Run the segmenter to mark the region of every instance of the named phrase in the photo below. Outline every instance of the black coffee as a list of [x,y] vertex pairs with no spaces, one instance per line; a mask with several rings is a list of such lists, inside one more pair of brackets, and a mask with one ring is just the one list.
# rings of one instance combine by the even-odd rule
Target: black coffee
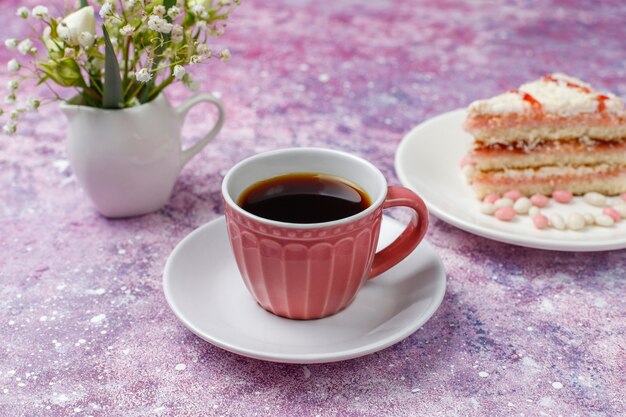
[[238,205],[248,212],[261,217],[272,220],[291,223],[319,223],[333,221],[354,215],[366,209],[371,203],[367,194],[356,185],[337,177],[328,175],[309,173],[296,173],[274,177],[261,181],[252,185],[243,192],[238,201]]

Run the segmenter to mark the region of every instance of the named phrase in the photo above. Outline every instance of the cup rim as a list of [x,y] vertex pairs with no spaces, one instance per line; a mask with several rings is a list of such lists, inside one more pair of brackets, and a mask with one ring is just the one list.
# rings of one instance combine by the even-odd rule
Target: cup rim
[[[241,160],[229,169],[223,179],[221,189],[223,199],[228,206],[240,214],[256,222],[269,226],[291,229],[317,229],[334,227],[352,222],[357,221],[370,215],[381,206],[385,199],[387,194],[387,182],[383,174],[375,165],[361,157],[339,150],[315,147],[292,147],[262,152]],[[264,218],[253,214],[241,208],[233,199],[228,192],[228,185],[236,171],[245,165],[270,156],[283,153],[303,153],[313,151],[339,155],[357,161],[366,165],[373,171],[380,181],[380,186],[383,191],[373,200],[369,207],[362,211],[351,216],[327,222],[311,223],[299,223],[283,222]],[[260,178],[260,182],[266,178]]]

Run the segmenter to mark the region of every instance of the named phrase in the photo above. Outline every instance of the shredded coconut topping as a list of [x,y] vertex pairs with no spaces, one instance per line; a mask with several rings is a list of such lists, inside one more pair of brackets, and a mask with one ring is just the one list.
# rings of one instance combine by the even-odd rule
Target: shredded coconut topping
[[537,111],[537,105],[533,106],[533,99],[539,103],[543,112],[556,114],[560,116],[571,116],[602,111],[616,114],[625,113],[622,101],[612,93],[601,93],[593,88],[588,84],[576,78],[560,73],[555,73],[521,85],[517,90],[504,93],[489,99],[475,101],[469,105],[470,112],[475,114],[496,115],[511,113],[520,113]]

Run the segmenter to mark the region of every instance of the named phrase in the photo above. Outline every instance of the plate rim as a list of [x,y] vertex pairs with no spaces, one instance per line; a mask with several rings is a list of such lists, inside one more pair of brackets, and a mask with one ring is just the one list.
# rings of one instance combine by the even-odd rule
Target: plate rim
[[[221,215],[198,227],[179,241],[168,257],[163,273],[163,289],[166,300],[170,308],[181,323],[194,334],[207,342],[232,353],[255,359],[280,363],[303,364],[328,363],[358,358],[384,349],[403,340],[415,332],[422,326],[429,321],[442,304],[447,288],[447,278],[442,260],[432,245],[424,239],[419,245],[426,245],[427,249],[433,254],[441,273],[437,280],[441,282],[433,293],[434,301],[425,311],[418,320],[411,321],[410,325],[404,326],[397,332],[378,341],[364,346],[320,354],[311,353],[301,354],[292,354],[265,352],[236,345],[212,336],[198,327],[179,310],[172,294],[172,270],[175,258],[182,251],[188,243],[207,230],[213,227],[219,227],[218,223],[225,222],[225,217]],[[397,224],[404,226],[402,223],[388,216],[383,216]]]
[[405,134],[396,149],[394,161],[395,172],[401,184],[411,189],[420,195],[424,201],[430,213],[442,220],[458,228],[470,233],[493,240],[519,246],[554,251],[579,252],[595,252],[617,250],[626,248],[626,235],[622,240],[607,238],[600,240],[590,240],[585,242],[566,240],[556,242],[552,240],[539,237],[526,236],[522,238],[514,233],[491,229],[454,216],[422,194],[418,188],[407,178],[402,160],[405,149],[419,132],[433,124],[437,124],[443,119],[454,117],[466,112],[467,108],[460,108],[442,113],[427,119],[415,126]]

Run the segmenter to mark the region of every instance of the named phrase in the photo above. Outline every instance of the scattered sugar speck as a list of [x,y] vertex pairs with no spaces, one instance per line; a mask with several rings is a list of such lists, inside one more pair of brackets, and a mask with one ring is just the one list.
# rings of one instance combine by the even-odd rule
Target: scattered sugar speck
[[478,375],[479,375],[479,377],[483,378],[487,378],[489,375],[489,373],[484,371],[480,371]]
[[553,388],[558,390],[563,388],[563,384],[560,382],[552,382],[552,384],[551,384]]
[[100,288],[96,289],[87,289],[85,292],[86,294],[91,295],[102,295],[107,291],[103,288]]
[[328,74],[324,73],[322,74],[320,74],[318,78],[320,82],[326,83],[327,82],[330,80],[330,76]]
[[95,324],[99,324],[106,319],[106,315],[104,314],[100,314],[95,316],[90,319],[90,323]]
[[178,371],[182,371],[186,369],[186,365],[181,363],[182,364],[177,364],[175,367],[176,370]]
[[304,379],[308,379],[311,375],[311,372],[307,366],[303,366]]

